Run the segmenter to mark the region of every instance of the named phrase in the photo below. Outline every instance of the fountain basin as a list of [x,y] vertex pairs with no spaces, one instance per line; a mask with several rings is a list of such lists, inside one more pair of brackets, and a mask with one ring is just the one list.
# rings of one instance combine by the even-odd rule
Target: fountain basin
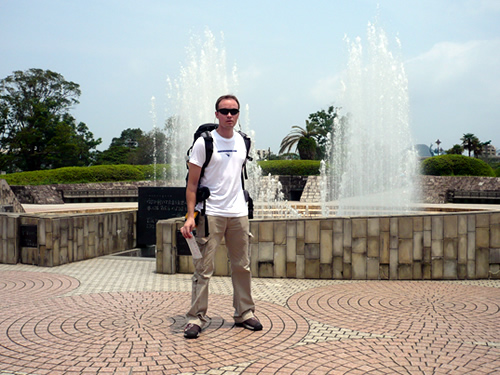
[[[314,204],[302,206],[311,216],[292,219],[257,219],[249,221],[252,237],[250,241],[252,272],[255,277],[361,280],[439,280],[500,278],[500,207],[492,205],[418,205],[419,212],[401,215],[346,217],[324,217],[313,215]],[[120,211],[73,213],[4,213],[0,215],[0,227],[4,228],[0,235],[0,263],[23,263],[49,267],[104,255],[109,255],[135,248],[135,224],[137,212],[133,209]],[[178,254],[176,231],[183,225],[183,219],[168,219],[157,222],[157,273],[193,273],[191,256]],[[230,275],[230,270],[226,247],[222,244],[216,255],[216,275]],[[34,233],[29,234],[29,229],[37,229]],[[22,235],[24,230],[28,230],[27,236]]]
[[71,210],[66,212],[58,211],[30,213],[0,213],[0,263],[13,264],[21,263],[47,267],[51,267],[120,252],[134,248],[136,243],[136,226],[137,210],[111,209],[88,212],[76,211]]
[[[250,240],[251,266],[253,277],[360,280],[444,280],[500,278],[500,210],[494,206],[482,211],[440,212],[381,216],[280,219],[267,219],[251,220],[250,229],[253,236]],[[193,273],[193,267],[190,255],[177,255],[177,239],[176,232],[182,225],[182,219],[170,219],[157,222],[157,272],[166,274],[179,273]],[[231,273],[226,249],[223,243],[217,253],[215,275],[226,276]]]

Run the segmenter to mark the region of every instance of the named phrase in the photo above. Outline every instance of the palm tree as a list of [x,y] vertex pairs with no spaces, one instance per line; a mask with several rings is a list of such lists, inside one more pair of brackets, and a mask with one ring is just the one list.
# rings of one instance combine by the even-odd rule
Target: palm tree
[[471,133],[467,133],[461,138],[463,147],[466,150],[468,150],[468,155],[470,158],[472,152],[474,153],[474,157],[478,158],[479,157],[480,157],[486,148],[491,142],[491,140],[486,142],[480,142],[480,141],[476,136]]
[[475,149],[474,150],[474,156],[478,158],[481,156],[482,156],[486,149],[486,145],[487,146],[491,144],[491,140],[490,140],[486,142],[479,142]]
[[471,133],[465,133],[461,139],[464,150],[468,150],[468,154],[469,158],[471,156],[471,152],[475,150],[477,147],[478,142],[479,144],[479,139],[474,135]]
[[314,160],[316,154],[317,138],[321,133],[321,129],[318,129],[317,123],[306,120],[306,127],[304,128],[296,125],[292,126],[292,131],[281,141],[279,153],[290,152],[294,145],[299,154],[301,160]]

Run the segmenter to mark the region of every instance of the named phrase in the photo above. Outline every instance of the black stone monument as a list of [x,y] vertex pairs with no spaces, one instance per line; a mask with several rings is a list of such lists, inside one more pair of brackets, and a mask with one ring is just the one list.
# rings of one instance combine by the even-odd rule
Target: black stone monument
[[137,236],[137,247],[146,247],[156,244],[156,225],[157,221],[176,217],[184,217],[187,211],[185,196],[186,187],[139,187],[138,192]]

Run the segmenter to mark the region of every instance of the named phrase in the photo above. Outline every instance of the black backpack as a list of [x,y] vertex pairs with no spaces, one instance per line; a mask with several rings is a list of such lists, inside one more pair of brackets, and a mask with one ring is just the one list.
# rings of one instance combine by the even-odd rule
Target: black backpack
[[[205,169],[211,159],[213,152],[213,139],[210,132],[218,128],[218,124],[212,123],[207,123],[199,126],[195,132],[193,142],[187,153],[187,158],[186,165],[188,168],[188,160],[195,142],[199,137],[203,137],[205,145],[206,158],[201,170],[199,182],[204,174]],[[248,160],[253,160],[249,155],[251,144],[251,139],[244,132],[237,130],[238,133],[243,137],[246,149],[246,157],[242,167],[242,185],[249,208],[249,218],[253,218],[253,200],[249,196],[248,192],[245,191],[244,184],[244,179],[248,179],[246,164]],[[198,185],[197,196],[197,202],[204,202],[210,195],[208,188],[202,188]],[[186,177],[186,182],[188,181],[189,173]]]

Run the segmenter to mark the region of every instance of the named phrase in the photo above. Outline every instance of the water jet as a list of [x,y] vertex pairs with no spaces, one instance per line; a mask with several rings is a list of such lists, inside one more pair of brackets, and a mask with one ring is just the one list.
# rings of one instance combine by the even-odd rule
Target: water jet
[[323,214],[328,216],[331,201],[337,201],[337,216],[361,216],[410,212],[416,197],[414,182],[417,171],[417,155],[413,148],[409,119],[408,84],[403,64],[389,49],[389,41],[384,31],[374,24],[369,24],[367,32],[367,47],[359,37],[352,41],[347,38],[349,58],[342,82],[343,88],[340,102],[346,115],[335,121],[334,130],[330,137],[330,151],[327,158],[322,165],[322,189]]
[[[367,56],[363,56],[361,38],[349,43],[350,57],[344,80],[345,89],[341,98],[347,121],[337,122],[330,140],[331,152],[322,165],[323,172],[318,188],[322,194],[321,215],[312,215],[307,204],[302,207],[303,217],[275,217],[275,213],[281,211],[276,202],[260,203],[263,216],[250,222],[251,239],[250,244],[252,274],[257,277],[380,280],[407,280],[469,279],[500,277],[500,211],[426,212],[416,203],[415,181],[417,161],[411,140],[409,125],[409,107],[407,81],[403,65],[389,50],[386,34],[375,25],[369,24]],[[176,233],[182,224],[181,219],[171,219],[158,222],[157,253],[157,273],[192,273],[193,266],[189,255],[179,255]],[[216,257],[215,275],[229,275],[227,251],[222,245]],[[498,254],[498,261],[490,262],[491,254]],[[268,186],[275,183],[271,180],[267,180]],[[491,238],[485,233],[495,233]]]

